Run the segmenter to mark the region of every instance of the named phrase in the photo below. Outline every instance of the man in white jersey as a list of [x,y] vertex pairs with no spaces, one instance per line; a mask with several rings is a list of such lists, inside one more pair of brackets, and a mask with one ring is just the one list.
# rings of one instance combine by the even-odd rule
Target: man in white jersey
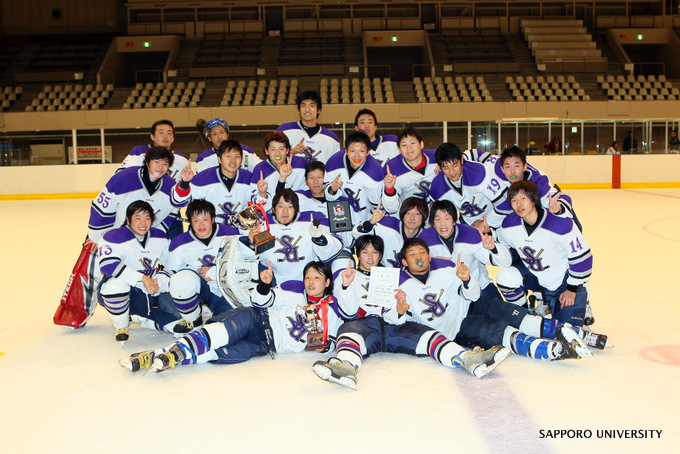
[[195,176],[189,166],[182,171],[182,180],[176,184],[172,191],[172,205],[179,207],[186,206],[192,199],[204,199],[212,203],[216,208],[216,221],[221,224],[228,224],[230,217],[240,212],[246,208],[253,195],[251,186],[252,176],[251,172],[241,167],[243,151],[240,144],[234,140],[229,139],[222,142],[217,151],[219,166],[206,169]]
[[395,213],[399,211],[399,207],[404,200],[410,197],[418,197],[428,201],[430,196],[430,186],[436,174],[437,164],[435,160],[434,150],[424,150],[424,142],[418,131],[412,127],[407,127],[398,134],[398,142],[400,155],[386,162],[384,166],[384,191],[382,195],[382,206],[389,213]]
[[[204,151],[199,155],[196,161],[196,171],[200,172],[208,168],[218,166],[218,157],[217,152],[222,142],[228,140],[230,133],[228,124],[224,119],[215,118],[206,123],[204,129],[204,133],[213,147]],[[261,160],[248,146],[241,144],[242,152],[242,159],[241,168],[252,171]]]
[[259,163],[254,169],[251,181],[251,186],[253,193],[253,201],[262,204],[266,211],[271,211],[271,204],[273,196],[284,189],[291,189],[295,191],[304,189],[304,171],[306,162],[302,157],[291,154],[291,146],[287,136],[281,132],[273,132],[266,135],[264,141],[264,151],[267,158]]
[[317,123],[318,118],[322,109],[322,103],[319,94],[314,91],[304,91],[298,95],[296,102],[301,121],[282,124],[276,131],[284,133],[288,138],[292,147],[292,155],[304,157],[305,161],[318,160],[326,163],[329,157],[340,150],[340,144],[337,135],[333,132]]
[[325,188],[327,200],[334,201],[343,197],[349,200],[352,211],[352,222],[358,222],[370,219],[372,211],[380,201],[380,196],[382,185],[382,169],[377,161],[369,154],[370,146],[370,141],[368,136],[362,132],[352,132],[346,138],[344,151],[340,151],[331,156],[326,165],[326,179],[331,182]]
[[174,124],[169,120],[164,119],[155,122],[150,129],[150,133],[151,145],[142,145],[134,147],[123,161],[118,171],[126,168],[143,165],[145,152],[152,147],[164,147],[171,151],[174,155],[174,159],[168,171],[169,176],[179,182],[181,172],[190,162],[186,156],[171,149],[175,138],[175,131]]
[[258,258],[262,266],[267,266],[270,261],[276,282],[279,285],[286,281],[298,279],[305,264],[312,260],[318,260],[329,261],[339,253],[342,247],[340,240],[329,233],[323,219],[315,219],[312,212],[301,213],[299,209],[299,199],[296,193],[289,189],[285,189],[276,194],[273,200],[273,215],[268,215],[270,232],[277,239],[274,247],[257,255],[253,248],[255,234],[261,232],[259,227],[252,228],[248,236],[241,236],[239,246],[246,259]]
[[426,242],[419,238],[406,240],[401,252],[403,268],[399,280],[399,289],[396,293],[397,300],[408,303],[410,319],[439,331],[448,338],[463,346],[480,346],[484,348],[501,345],[520,355],[545,360],[555,360],[593,356],[577,329],[563,322],[530,315],[526,309],[484,299],[481,304],[471,304],[480,299],[480,289],[477,280],[470,275],[469,268],[460,261],[460,254],[455,263],[446,259],[431,258]]
[[550,308],[553,318],[579,326],[583,326],[588,294],[586,285],[592,272],[593,258],[588,244],[572,219],[555,215],[542,207],[538,188],[531,181],[523,180],[512,184],[508,190],[508,198],[515,213],[507,216],[498,232],[498,239],[517,254],[512,267],[502,269],[497,276],[497,283],[507,301],[519,305],[524,305],[526,301],[525,288],[541,293],[545,302]]
[[178,210],[170,204],[170,194],[175,181],[167,175],[168,168],[172,167],[174,156],[166,147],[151,147],[145,154],[143,166],[125,169],[113,175],[99,194],[93,201],[90,212],[88,238],[93,242],[97,243],[104,233],[116,227],[123,225],[126,218],[126,210],[130,203],[140,200],[150,203],[154,210],[155,216],[154,226],[168,232],[172,224],[177,222]]
[[152,227],[154,212],[150,204],[144,201],[135,201],[126,207],[125,225],[107,232],[98,243],[99,269],[104,276],[99,287],[98,300],[107,311],[115,329],[115,340],[124,344],[129,338],[128,327],[130,316],[145,327],[172,332],[178,317],[153,306],[162,306],[159,300],[163,292],[167,292],[167,285],[157,279],[157,274],[162,268],[167,258],[168,240],[162,231]]
[[363,132],[370,138],[370,154],[382,166],[391,159],[399,155],[399,148],[397,144],[397,136],[392,134],[388,135],[377,135],[378,122],[376,115],[372,110],[364,108],[356,114],[354,124],[355,130]]
[[171,240],[169,247],[169,252],[165,268],[161,273],[162,277],[168,281],[169,291],[182,318],[172,330],[176,333],[185,333],[202,324],[201,311],[201,302],[209,307],[212,313],[216,315],[234,308],[222,295],[218,286],[216,258],[226,236],[239,234],[234,227],[215,223],[215,208],[213,204],[203,199],[194,199],[187,205],[186,215],[190,221],[190,230]]

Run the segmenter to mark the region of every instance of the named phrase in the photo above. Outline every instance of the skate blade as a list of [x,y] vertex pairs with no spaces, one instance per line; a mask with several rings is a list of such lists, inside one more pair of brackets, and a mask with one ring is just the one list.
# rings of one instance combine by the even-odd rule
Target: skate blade
[[326,366],[319,364],[315,364],[312,368],[316,375],[323,380],[332,383],[337,384],[341,386],[355,390],[357,390],[356,382],[354,380],[348,379],[345,377],[338,378],[333,376],[331,369]]
[[483,378],[499,366],[501,362],[508,358],[511,353],[510,349],[504,348],[494,354],[493,361],[491,364],[483,364],[474,369],[473,377],[474,376],[479,379]]

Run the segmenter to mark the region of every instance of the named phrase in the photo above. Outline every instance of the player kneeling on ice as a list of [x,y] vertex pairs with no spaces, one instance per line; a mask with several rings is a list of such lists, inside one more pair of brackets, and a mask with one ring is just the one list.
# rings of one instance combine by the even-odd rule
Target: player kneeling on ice
[[176,342],[164,348],[136,353],[119,363],[134,373],[143,368],[151,372],[160,372],[174,367],[179,364],[205,363],[232,364],[243,362],[253,357],[278,353],[299,352],[306,350],[328,351],[335,341],[335,337],[342,320],[338,314],[337,300],[332,296],[333,287],[332,274],[328,265],[320,261],[307,263],[303,271],[304,281],[288,281],[274,288],[270,287],[273,277],[271,266],[260,273],[260,281],[251,294],[252,307],[243,307],[231,310],[209,319],[206,324],[190,332]]
[[592,356],[590,351],[575,329],[566,323],[531,315],[524,308],[512,306],[500,301],[480,298],[480,288],[476,279],[470,275],[469,267],[462,263],[459,254],[456,263],[446,259],[432,258],[427,245],[421,238],[406,240],[400,253],[403,266],[399,279],[399,289],[396,294],[398,301],[404,301],[409,305],[408,318],[439,331],[446,337],[463,346],[489,348],[496,345],[502,345],[520,355],[545,360],[554,360]]
[[508,198],[514,212],[507,216],[498,232],[498,241],[512,250],[516,256],[512,267],[502,269],[497,276],[497,283],[506,301],[522,306],[527,302],[526,289],[533,290],[535,295],[541,295],[551,311],[553,319],[579,326],[584,325],[588,296],[587,283],[592,272],[593,258],[588,244],[575,223],[569,218],[556,216],[541,206],[540,196],[537,186],[529,181],[523,180],[512,184],[508,190]]
[[98,244],[98,252],[100,259],[100,271],[104,275],[98,293],[98,301],[107,310],[116,330],[115,339],[123,343],[128,340],[128,326],[131,316],[134,321],[140,322],[143,326],[171,332],[179,317],[153,306],[164,306],[159,300],[163,292],[167,292],[167,287],[155,277],[160,270],[166,258],[169,240],[161,230],[151,227],[154,220],[154,210],[148,202],[136,201],[129,205],[126,212],[126,221],[125,226],[106,232]]
[[176,333],[186,333],[202,323],[200,302],[207,305],[213,314],[220,314],[235,307],[220,294],[216,261],[221,246],[228,235],[236,238],[239,232],[234,227],[216,223],[215,205],[203,199],[195,199],[188,204],[186,214],[190,221],[190,230],[174,238],[170,243],[166,269],[160,273],[162,278],[169,280],[168,288],[177,309],[182,317],[172,330]]
[[428,356],[448,367],[463,367],[471,374],[479,378],[489,373],[510,354],[510,350],[498,345],[487,350],[476,347],[471,352],[452,342],[439,332],[422,324],[407,320],[406,311],[410,308],[403,298],[397,297],[396,308],[389,308],[367,303],[371,270],[379,266],[384,250],[384,244],[381,237],[374,235],[365,235],[358,238],[355,245],[355,251],[359,259],[359,267],[357,271],[349,266],[340,273],[336,294],[342,313],[351,318],[357,318],[342,325],[338,331],[337,348],[337,356],[325,361],[317,361],[313,366],[313,371],[324,380],[356,390],[357,372],[365,358],[376,352],[404,353],[419,356]]

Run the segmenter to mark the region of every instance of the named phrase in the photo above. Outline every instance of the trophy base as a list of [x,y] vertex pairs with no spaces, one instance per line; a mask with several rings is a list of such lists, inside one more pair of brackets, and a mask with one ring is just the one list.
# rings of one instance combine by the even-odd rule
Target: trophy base
[[326,346],[323,339],[323,332],[317,333],[308,333],[307,338],[307,345],[305,346],[305,350],[325,350]]
[[254,240],[255,245],[254,249],[256,254],[260,254],[274,247],[275,245],[275,237],[267,231],[255,235]]

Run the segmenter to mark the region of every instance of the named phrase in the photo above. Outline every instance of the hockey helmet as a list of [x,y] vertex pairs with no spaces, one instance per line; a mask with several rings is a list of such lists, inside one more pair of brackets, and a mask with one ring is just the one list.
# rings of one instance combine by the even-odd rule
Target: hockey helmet
[[224,120],[218,118],[214,118],[205,124],[204,131],[206,137],[210,137],[210,130],[215,127],[220,126],[224,128],[225,132],[229,133],[229,130],[228,123]]

